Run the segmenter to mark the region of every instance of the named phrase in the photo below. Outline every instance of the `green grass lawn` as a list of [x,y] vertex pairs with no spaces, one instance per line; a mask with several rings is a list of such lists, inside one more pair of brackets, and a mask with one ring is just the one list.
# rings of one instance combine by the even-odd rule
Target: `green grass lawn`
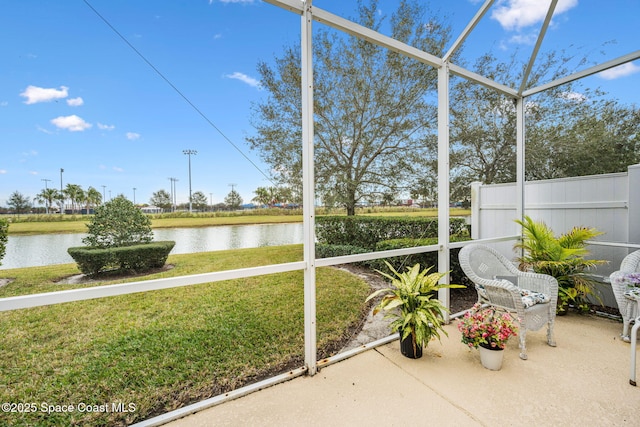
[[[303,273],[299,271],[136,294],[0,313],[0,323],[4,332],[0,347],[0,398],[2,402],[33,403],[36,413],[0,413],[0,425],[93,425],[124,425],[142,420],[230,390],[304,364],[303,309]],[[317,273],[317,323],[320,357],[325,357],[362,318],[369,286],[360,279],[343,271],[322,267]],[[170,256],[168,261],[175,268],[144,277],[153,278],[185,275],[302,260],[302,245],[292,245]],[[58,284],[57,280],[79,273],[74,264],[48,267],[0,270],[0,278],[13,278],[13,282],[0,289],[0,297],[90,286]],[[49,405],[74,405],[74,410],[49,413],[41,411]],[[138,278],[93,283],[90,287],[143,279]],[[134,412],[112,412],[112,404],[122,404]],[[85,409],[105,410],[105,403],[111,412],[90,412]]]

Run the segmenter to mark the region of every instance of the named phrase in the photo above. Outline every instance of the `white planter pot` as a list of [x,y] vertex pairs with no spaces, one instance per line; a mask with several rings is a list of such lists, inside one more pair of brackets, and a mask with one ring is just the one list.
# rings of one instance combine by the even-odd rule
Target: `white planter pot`
[[502,349],[498,350],[493,350],[482,347],[478,347],[480,352],[480,357],[482,366],[490,370],[500,370],[502,365],[504,352]]

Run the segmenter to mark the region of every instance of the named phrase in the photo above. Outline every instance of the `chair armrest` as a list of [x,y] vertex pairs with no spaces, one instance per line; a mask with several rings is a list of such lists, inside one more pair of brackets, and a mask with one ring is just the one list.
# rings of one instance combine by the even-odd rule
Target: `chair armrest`
[[493,305],[499,307],[512,311],[517,311],[519,315],[524,313],[524,308],[521,295],[519,288],[512,283],[506,280],[497,280],[479,279],[476,283],[476,288],[479,294]]
[[629,271],[623,271],[619,270],[610,274],[610,280],[611,288],[620,312],[624,319],[631,317],[633,308],[636,304],[627,299],[624,295],[628,288],[626,281],[624,280],[624,276],[630,273]]
[[518,286],[519,288],[546,294],[550,296],[552,300],[556,299],[558,295],[558,290],[559,286],[557,280],[552,276],[544,274],[528,272],[520,272],[518,275]]

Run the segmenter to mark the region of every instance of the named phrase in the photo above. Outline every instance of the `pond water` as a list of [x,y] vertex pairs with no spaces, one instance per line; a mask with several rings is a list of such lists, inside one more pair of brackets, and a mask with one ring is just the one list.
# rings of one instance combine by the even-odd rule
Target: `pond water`
[[[222,226],[195,228],[182,228],[160,229],[154,230],[154,240],[174,240],[176,245],[170,254],[180,254],[213,251],[230,249],[297,244],[302,243],[303,235],[303,228],[301,222],[291,224],[277,224]],[[73,259],[67,254],[67,248],[75,246],[83,246],[82,241],[86,234],[47,234],[28,236],[9,236],[5,256],[1,261],[0,269],[6,269],[49,265],[54,264],[74,263]]]

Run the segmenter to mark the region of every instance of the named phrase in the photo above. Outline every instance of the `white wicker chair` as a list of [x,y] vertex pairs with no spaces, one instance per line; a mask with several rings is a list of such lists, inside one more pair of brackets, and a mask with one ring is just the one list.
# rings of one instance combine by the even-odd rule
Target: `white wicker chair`
[[[461,267],[464,272],[475,285],[479,298],[479,302],[484,303],[516,313],[519,320],[520,328],[519,334],[520,358],[526,361],[526,330],[536,331],[546,324],[547,328],[547,344],[556,347],[553,333],[558,293],[558,283],[554,277],[548,275],[519,271],[515,265],[494,249],[480,244],[470,244],[460,249],[459,258]],[[526,309],[522,299],[521,289],[542,293],[549,297],[549,302],[536,304]]]
[[624,341],[629,342],[630,340],[629,334],[630,324],[638,315],[638,311],[636,302],[630,300],[624,296],[624,292],[627,290],[627,286],[621,278],[628,273],[640,272],[640,249],[626,256],[621,263],[620,270],[613,272],[610,276],[610,280],[613,292],[621,315],[623,320],[623,331],[621,336]]

